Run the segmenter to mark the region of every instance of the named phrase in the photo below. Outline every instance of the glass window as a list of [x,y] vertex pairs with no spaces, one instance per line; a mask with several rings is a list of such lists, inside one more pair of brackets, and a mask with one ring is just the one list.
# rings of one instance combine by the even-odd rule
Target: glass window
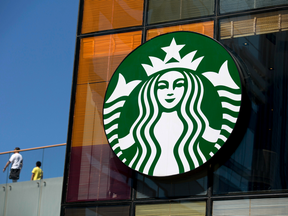
[[214,1],[212,0],[149,0],[148,18],[148,22],[149,24],[168,21],[184,19],[197,17],[210,15],[214,14]]
[[88,38],[83,38],[81,41],[78,73],[77,84],[84,84],[88,83],[97,82],[109,81],[111,77],[115,70],[121,62],[127,55],[141,44],[141,40],[142,32],[137,30],[136,32],[132,32],[100,36]]
[[71,163],[70,161],[67,195],[66,202],[102,200],[121,200],[130,198],[131,182],[131,178],[132,174],[130,169],[125,166],[114,154],[108,144],[97,145],[78,147],[72,147],[71,152]]
[[213,38],[214,34],[214,21],[210,21],[206,22],[197,23],[182,25],[166,27],[154,29],[151,29],[147,31],[147,40],[148,40],[159,35],[164,34],[169,32],[178,31],[192,31],[203,34],[209,36]]
[[155,216],[153,215],[162,216],[168,216],[166,215],[173,216],[179,215],[184,216],[205,216],[206,204],[205,202],[179,202],[181,203],[176,203],[156,204],[140,205],[136,205],[135,215],[138,216]]
[[234,18],[224,19],[220,21],[220,35],[221,39],[233,38],[247,36],[277,32],[284,31],[288,31],[288,11],[278,11],[269,13],[252,15],[239,17]]
[[43,178],[49,178],[62,177],[64,172],[65,154],[66,149],[66,145],[64,146],[55,147],[51,148],[47,148],[43,149],[44,153],[43,154],[43,161],[42,166],[43,174],[44,172]]
[[74,119],[72,133],[72,143],[70,169],[69,176],[67,201],[92,200],[123,199],[130,199],[130,183],[131,171],[118,159],[114,155],[108,144],[103,128],[103,119],[102,115],[103,103],[106,89],[113,72],[127,55],[131,51],[141,44],[141,31],[87,38],[81,39],[79,62],[77,85],[75,102]]
[[226,13],[238,11],[247,10],[265,7],[271,6],[282,5],[287,4],[287,0],[244,0],[220,0],[220,13]]
[[111,0],[107,1],[99,0],[84,0],[84,9],[83,14],[82,29],[81,33],[83,34],[91,32],[101,31],[104,30],[121,28],[133,26],[137,26],[142,25],[143,9],[143,0]]
[[[283,190],[288,190],[288,114],[288,87],[288,40],[288,31],[278,31],[271,33],[265,33],[257,35],[243,35],[236,38],[224,38],[220,41],[223,45],[237,56],[238,60],[242,62],[245,68],[245,80],[247,93],[251,102],[251,111],[249,125],[243,138],[238,148],[234,153],[214,174],[214,194],[223,194],[237,192],[260,191]],[[262,23],[269,27],[269,23],[267,18],[267,23]]]
[[106,89],[109,81],[113,73],[123,59],[134,49],[141,44],[141,31],[133,32],[88,38],[81,39],[77,84],[78,82],[76,93],[73,130],[72,135],[72,147],[103,144],[107,144],[106,136],[105,136],[103,128],[102,113],[103,103]]
[[108,143],[104,132],[103,123],[102,112],[104,97],[108,82],[101,82],[97,83],[80,85],[77,86],[76,98],[74,114],[74,118],[72,138],[72,147],[93,145],[106,144]]
[[288,198],[267,198],[265,199],[244,199],[238,200],[218,201],[214,201],[213,204],[213,211],[212,215],[215,216],[231,215],[235,215],[235,213],[238,215],[250,215],[248,216],[265,215],[287,215],[288,208],[287,204],[288,202]]
[[106,206],[104,207],[100,206],[102,207],[98,207],[80,208],[66,208],[65,211],[65,216],[107,216],[129,216],[129,211],[130,207],[128,206]]
[[161,198],[184,197],[189,197],[197,195],[205,195],[207,192],[207,176],[205,172],[200,176],[194,176],[196,175],[182,177],[181,179],[165,180],[161,179],[153,178],[139,174],[137,176],[137,185],[136,189],[137,193],[136,195],[137,199],[150,198]]

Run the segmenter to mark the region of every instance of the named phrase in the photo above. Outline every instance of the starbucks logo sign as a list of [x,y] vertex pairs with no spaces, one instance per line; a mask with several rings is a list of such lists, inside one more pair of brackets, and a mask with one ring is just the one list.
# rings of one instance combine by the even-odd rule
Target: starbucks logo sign
[[200,34],[189,32],[175,32],[156,37],[142,45],[127,56],[116,70],[110,82],[106,93],[103,112],[104,128],[107,138],[114,152],[124,164],[137,171],[152,176],[171,176],[191,171],[204,164],[217,153],[229,138],[236,124],[240,109],[242,96],[241,84],[238,67],[231,55],[226,51],[224,47],[211,38]]

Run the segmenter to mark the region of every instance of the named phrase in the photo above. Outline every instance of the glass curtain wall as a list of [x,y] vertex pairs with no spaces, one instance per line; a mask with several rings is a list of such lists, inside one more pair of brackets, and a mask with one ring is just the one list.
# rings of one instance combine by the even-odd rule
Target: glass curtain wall
[[[79,19],[71,107],[66,166],[62,203],[62,215],[92,215],[211,215],[269,215],[274,209],[277,215],[285,215],[288,192],[288,121],[287,117],[288,71],[288,2],[281,0],[239,0],[235,1],[223,0],[133,0],[111,0],[107,1],[95,0],[80,0]],[[247,113],[248,125],[232,152],[207,168],[181,178],[164,179],[148,177],[130,170],[112,152],[104,134],[102,112],[106,88],[116,68],[127,55],[141,44],[159,35],[175,31],[191,31],[201,33],[218,40],[242,65],[245,89],[250,105]]]
[[233,200],[219,201],[215,201],[213,207],[213,216],[234,215],[247,215],[251,216],[258,215],[270,215],[287,215],[288,206],[287,205],[288,199],[286,198],[264,198],[262,199],[251,199]]
[[[219,194],[254,191],[266,191],[287,189],[287,167],[288,163],[287,158],[288,155],[287,134],[288,127],[287,122],[287,84],[288,66],[287,62],[288,54],[288,31],[283,30],[283,25],[279,26],[278,17],[287,17],[287,11],[279,11],[271,13],[264,13],[220,20],[220,29],[226,29],[228,23],[234,23],[234,28],[237,29],[237,34],[228,36],[221,34],[220,42],[224,45],[241,59],[246,67],[246,71],[245,78],[247,87],[246,88],[251,102],[252,110],[248,129],[238,148],[228,161],[215,172],[214,179],[214,193]],[[257,19],[254,30],[250,26],[250,21]]]

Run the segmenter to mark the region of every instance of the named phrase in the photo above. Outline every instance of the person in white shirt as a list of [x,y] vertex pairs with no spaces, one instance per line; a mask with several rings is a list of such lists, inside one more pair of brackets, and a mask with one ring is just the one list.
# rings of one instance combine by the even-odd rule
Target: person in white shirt
[[6,169],[9,165],[11,162],[11,167],[10,172],[9,179],[12,179],[13,182],[17,182],[18,178],[19,179],[21,168],[22,170],[23,164],[23,158],[21,154],[19,153],[20,149],[21,148],[17,147],[14,150],[14,154],[11,156],[9,160],[6,164],[3,170],[4,173]]

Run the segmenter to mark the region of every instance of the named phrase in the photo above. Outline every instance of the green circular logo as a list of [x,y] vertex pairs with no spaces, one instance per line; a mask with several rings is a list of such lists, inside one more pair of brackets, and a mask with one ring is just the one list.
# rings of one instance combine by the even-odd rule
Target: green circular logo
[[110,82],[106,93],[103,112],[104,128],[107,138],[114,152],[124,164],[137,171],[150,176],[172,176],[193,170],[207,162],[224,144],[234,129],[239,113],[242,97],[241,82],[237,65],[229,53],[217,42],[211,38],[197,33],[187,32],[175,32],[156,37],[143,44],[127,56],[116,70]]

